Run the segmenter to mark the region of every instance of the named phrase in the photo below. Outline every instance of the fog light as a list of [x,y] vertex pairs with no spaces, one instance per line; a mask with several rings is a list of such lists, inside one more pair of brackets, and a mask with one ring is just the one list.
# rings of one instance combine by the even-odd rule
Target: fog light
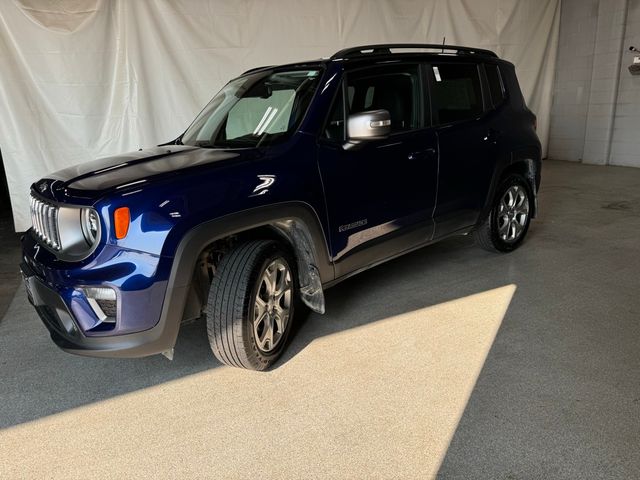
[[111,300],[116,301],[116,292],[112,288],[106,287],[88,287],[84,288],[85,296],[99,300]]
[[101,323],[115,323],[117,314],[117,299],[115,290],[108,287],[86,287],[84,291],[87,301]]

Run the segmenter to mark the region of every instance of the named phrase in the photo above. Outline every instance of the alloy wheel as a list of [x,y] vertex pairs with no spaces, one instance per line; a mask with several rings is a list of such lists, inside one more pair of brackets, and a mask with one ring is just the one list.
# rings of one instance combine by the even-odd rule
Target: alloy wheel
[[508,243],[514,243],[519,239],[526,227],[529,216],[529,202],[526,190],[521,185],[513,185],[505,192],[500,201],[498,208],[498,234],[501,239]]
[[278,346],[286,331],[290,318],[290,312],[293,293],[293,287],[291,271],[283,259],[279,258],[272,261],[263,272],[260,278],[260,284],[256,296],[254,308],[253,330],[258,349],[266,353],[272,352]]

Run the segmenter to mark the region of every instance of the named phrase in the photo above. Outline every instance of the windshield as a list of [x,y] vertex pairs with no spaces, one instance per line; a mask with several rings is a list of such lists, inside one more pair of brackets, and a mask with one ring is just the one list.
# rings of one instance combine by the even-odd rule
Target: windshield
[[285,138],[298,127],[315,91],[320,72],[316,70],[297,70],[280,72],[263,72],[241,77],[228,83],[211,101],[185,133],[182,139],[183,144],[204,147],[254,147],[274,143]]

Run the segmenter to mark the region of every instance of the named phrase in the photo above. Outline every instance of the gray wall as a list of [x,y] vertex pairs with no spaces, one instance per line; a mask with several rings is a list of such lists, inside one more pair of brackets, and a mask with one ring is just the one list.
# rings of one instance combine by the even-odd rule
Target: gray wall
[[640,48],[640,0],[562,0],[559,45],[551,120],[549,147],[549,157],[595,164],[608,164],[640,167],[640,76],[632,76],[627,69],[633,60],[633,54],[627,51],[630,44]]

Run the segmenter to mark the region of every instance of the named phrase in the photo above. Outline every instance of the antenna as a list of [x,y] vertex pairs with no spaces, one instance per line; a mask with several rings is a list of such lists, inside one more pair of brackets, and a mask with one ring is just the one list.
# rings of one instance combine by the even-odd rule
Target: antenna
[[444,47],[446,43],[446,36],[443,36],[442,46],[442,50],[441,53],[444,53]]

